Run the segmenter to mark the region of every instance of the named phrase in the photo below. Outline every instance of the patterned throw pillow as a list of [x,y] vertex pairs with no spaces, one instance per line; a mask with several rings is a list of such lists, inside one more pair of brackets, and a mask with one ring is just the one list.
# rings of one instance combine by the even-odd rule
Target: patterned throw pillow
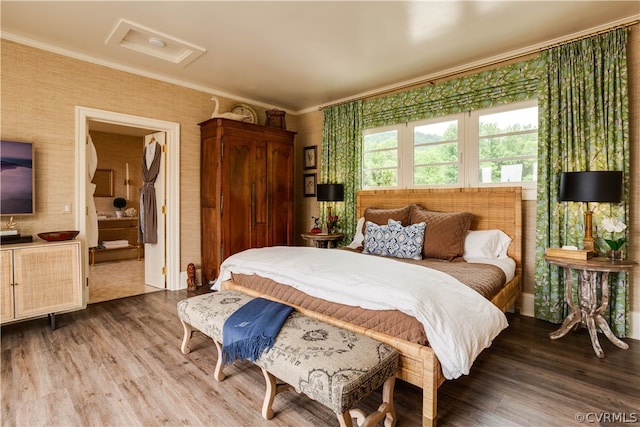
[[363,253],[385,256],[418,260],[422,260],[422,250],[424,239],[426,224],[425,222],[410,225],[406,227],[402,226],[401,222],[389,219],[387,225],[378,225],[367,220],[365,227]]

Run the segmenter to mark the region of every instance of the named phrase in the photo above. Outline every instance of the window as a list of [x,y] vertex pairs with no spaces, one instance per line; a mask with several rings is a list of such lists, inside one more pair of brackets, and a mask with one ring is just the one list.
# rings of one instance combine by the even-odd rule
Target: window
[[399,133],[397,129],[386,130],[378,128],[373,132],[369,133],[365,131],[363,142],[363,187],[396,187],[399,185],[398,178],[399,165],[398,161]]
[[535,185],[537,178],[537,158],[538,114],[537,101],[528,101],[403,124],[365,130],[363,137],[363,188],[449,187],[521,185],[525,191],[530,190],[535,198]]
[[522,182],[535,182],[537,177],[537,140],[538,123],[537,106],[516,109],[486,114],[477,113],[478,130],[478,148],[479,160],[478,179],[479,183]]
[[413,125],[412,151],[413,163],[413,170],[410,179],[414,186],[427,185],[454,185],[458,184],[460,177],[458,165],[458,155],[460,143],[459,119],[439,120]]

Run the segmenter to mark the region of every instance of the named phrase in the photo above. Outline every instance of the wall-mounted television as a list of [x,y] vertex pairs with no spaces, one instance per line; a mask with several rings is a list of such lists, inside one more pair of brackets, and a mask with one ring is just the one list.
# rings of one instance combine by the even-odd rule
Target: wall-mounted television
[[0,215],[27,215],[34,214],[35,205],[34,180],[34,158],[33,145],[30,143],[24,142],[4,141],[3,139],[0,143]]

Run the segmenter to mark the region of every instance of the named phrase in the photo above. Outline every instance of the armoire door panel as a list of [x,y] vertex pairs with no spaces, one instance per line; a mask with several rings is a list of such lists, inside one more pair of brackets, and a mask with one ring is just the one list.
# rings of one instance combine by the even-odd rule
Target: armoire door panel
[[254,232],[256,239],[253,247],[263,247],[268,245],[267,231],[268,223],[268,219],[267,166],[268,161],[267,152],[267,146],[266,141],[261,140],[256,143],[256,151],[253,180],[255,188],[254,204],[255,202],[253,232]]
[[220,155],[218,144],[214,138],[207,138],[202,141],[201,152],[201,200],[205,203],[207,207],[215,208],[217,189],[217,175],[218,164],[217,160]]
[[269,184],[270,182],[269,199],[270,209],[271,215],[268,229],[269,239],[268,245],[272,246],[279,245],[292,245],[293,236],[293,152],[290,145],[282,142],[272,142],[269,146]]
[[222,192],[223,196],[222,217],[222,234],[224,245],[223,259],[233,254],[254,246],[255,237],[252,231],[252,218],[253,214],[251,202],[253,191],[253,170],[255,166],[255,141],[250,138],[242,138],[235,135],[232,139],[225,135],[224,146],[224,154],[222,168]]
[[220,250],[220,240],[218,234],[218,225],[219,221],[217,209],[201,207],[201,235],[203,236],[201,242],[201,255],[202,257],[201,270],[203,277],[206,277],[206,281],[203,279],[204,284],[217,277],[218,271],[218,262]]

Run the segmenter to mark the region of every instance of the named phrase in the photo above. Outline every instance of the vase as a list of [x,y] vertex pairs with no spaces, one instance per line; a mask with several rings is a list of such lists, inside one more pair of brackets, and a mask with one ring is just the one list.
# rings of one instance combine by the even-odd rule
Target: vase
[[607,257],[611,260],[622,260],[623,258],[622,254],[622,250],[614,250],[612,249],[607,251]]

